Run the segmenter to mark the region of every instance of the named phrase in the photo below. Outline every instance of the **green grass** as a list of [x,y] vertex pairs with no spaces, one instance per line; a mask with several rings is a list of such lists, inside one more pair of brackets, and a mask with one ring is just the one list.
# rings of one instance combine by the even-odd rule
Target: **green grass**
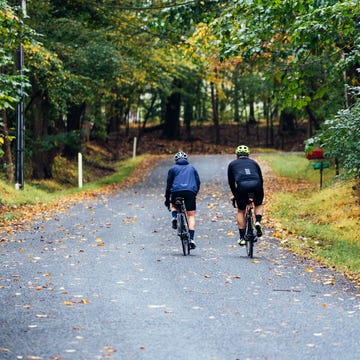
[[[274,221],[277,228],[275,235],[287,246],[297,253],[313,258],[329,266],[334,266],[339,270],[359,278],[360,274],[360,222],[358,214],[360,213],[359,200],[352,189],[353,181],[334,180],[334,168],[324,171],[324,184],[323,190],[292,186],[274,195],[268,207],[269,215]],[[262,157],[278,175],[297,181],[305,180],[311,183],[316,183],[315,170],[309,168],[308,159],[295,155],[284,155],[280,156],[266,155]]]
[[[310,161],[305,158],[305,155],[289,155],[285,154],[273,155],[267,155],[269,154],[261,156],[263,157],[277,175],[287,177],[296,180],[305,180],[313,184],[320,183],[320,174],[319,170],[314,170],[312,165],[317,161],[312,160]],[[327,182],[332,180],[335,174],[335,170],[331,159],[330,162],[330,168],[323,169],[323,184]]]
[[18,216],[17,209],[22,206],[42,203],[45,204],[50,204],[61,198],[88,191],[95,191],[101,189],[105,186],[120,183],[130,176],[136,168],[145,158],[145,156],[139,156],[134,159],[129,159],[118,163],[115,167],[115,172],[110,176],[102,178],[100,180],[85,184],[82,188],[63,186],[60,184],[53,181],[29,182],[25,182],[24,190],[18,190],[2,181],[0,181],[0,203],[6,206],[6,210],[1,212],[0,213],[0,221],[8,221],[14,219]]

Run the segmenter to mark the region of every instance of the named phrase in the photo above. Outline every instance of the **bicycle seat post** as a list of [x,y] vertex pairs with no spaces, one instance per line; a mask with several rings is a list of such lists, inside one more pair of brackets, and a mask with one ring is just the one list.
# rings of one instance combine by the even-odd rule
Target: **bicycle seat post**
[[254,201],[254,194],[253,193],[249,193],[248,196],[248,200],[249,204],[253,203]]

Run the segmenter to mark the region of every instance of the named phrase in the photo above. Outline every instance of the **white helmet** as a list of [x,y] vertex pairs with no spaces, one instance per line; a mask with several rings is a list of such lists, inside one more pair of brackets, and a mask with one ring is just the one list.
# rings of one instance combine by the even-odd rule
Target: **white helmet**
[[186,160],[188,156],[187,155],[185,152],[181,151],[179,152],[177,152],[174,157],[175,162],[176,161],[180,159],[184,159]]

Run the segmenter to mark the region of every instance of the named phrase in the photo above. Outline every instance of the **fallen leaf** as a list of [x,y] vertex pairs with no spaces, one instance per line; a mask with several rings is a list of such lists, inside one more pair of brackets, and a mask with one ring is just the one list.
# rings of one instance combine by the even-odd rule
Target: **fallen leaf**
[[45,314],[37,314],[36,317],[39,318],[46,318],[49,316]]

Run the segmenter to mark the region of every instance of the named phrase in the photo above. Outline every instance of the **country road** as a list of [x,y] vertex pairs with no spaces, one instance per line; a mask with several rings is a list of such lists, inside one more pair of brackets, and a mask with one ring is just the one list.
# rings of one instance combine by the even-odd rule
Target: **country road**
[[163,205],[166,174],[173,162],[171,158],[162,161],[139,183],[111,195],[98,195],[95,199],[75,204],[69,210],[35,222],[28,228],[14,234],[1,234],[0,295],[0,359],[9,360],[18,359],[81,360],[104,359],[189,360],[302,359],[360,359],[360,294],[358,289],[340,274],[281,249],[268,228],[256,247],[254,259],[250,259],[236,243],[238,238],[234,210],[230,205],[226,174],[227,165],[234,157],[221,155],[190,156],[189,160],[198,170],[202,182],[198,203],[196,241],[199,247],[186,257],[182,255],[180,243],[170,225],[170,214]]

